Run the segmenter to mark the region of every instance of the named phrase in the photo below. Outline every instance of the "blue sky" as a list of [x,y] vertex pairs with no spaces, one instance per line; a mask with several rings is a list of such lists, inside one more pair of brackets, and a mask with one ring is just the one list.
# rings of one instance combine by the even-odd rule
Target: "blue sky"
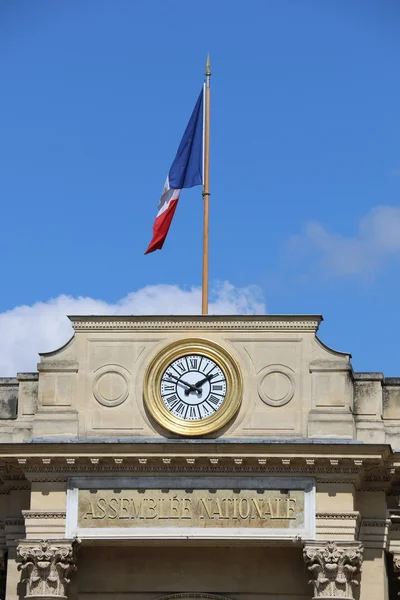
[[319,335],[329,346],[352,353],[356,371],[382,371],[389,376],[400,375],[399,312],[400,204],[399,38],[400,4],[394,0],[339,0],[322,2],[315,0],[205,0],[201,3],[184,0],[2,0],[0,7],[0,131],[1,265],[0,324],[3,330],[0,359],[15,347],[15,360],[9,368],[26,369],[33,361],[24,354],[28,333],[36,336],[30,344],[37,353],[59,342],[50,332],[44,339],[31,323],[40,314],[41,324],[56,306],[61,313],[83,308],[73,298],[95,299],[99,305],[146,312],[148,297],[140,291],[149,286],[158,311],[177,285],[186,295],[181,311],[196,310],[201,276],[202,199],[199,188],[184,191],[164,250],[144,257],[162,186],[202,84],[206,52],[212,57],[210,276],[219,308],[235,309],[246,312],[265,310],[270,313],[322,313],[325,319]]

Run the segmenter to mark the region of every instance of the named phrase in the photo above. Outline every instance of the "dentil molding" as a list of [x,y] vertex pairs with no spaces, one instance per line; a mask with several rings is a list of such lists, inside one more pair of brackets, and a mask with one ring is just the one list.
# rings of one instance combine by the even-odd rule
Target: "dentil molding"
[[211,316],[197,317],[143,317],[131,316],[133,317],[103,316],[92,317],[84,316],[69,316],[75,331],[87,331],[106,330],[113,331],[117,330],[134,331],[162,331],[197,330],[206,331],[243,330],[247,332],[251,330],[266,331],[302,331],[317,332],[322,316],[314,315],[287,316],[281,315],[273,316],[267,315],[262,317],[258,316],[227,316],[215,317]]
[[66,511],[55,511],[41,510],[37,511],[27,510],[21,510],[25,520],[30,519],[66,519]]

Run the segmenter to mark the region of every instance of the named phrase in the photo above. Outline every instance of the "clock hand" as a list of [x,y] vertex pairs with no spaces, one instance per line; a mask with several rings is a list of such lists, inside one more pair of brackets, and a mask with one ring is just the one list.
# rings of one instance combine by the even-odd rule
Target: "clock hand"
[[[199,391],[196,386],[189,383],[170,373],[167,373],[168,376],[175,379],[188,387],[190,391],[194,391],[199,392]],[[185,393],[188,393],[188,390],[186,390]]]
[[215,374],[208,375],[201,380],[196,383],[194,387],[198,390],[199,386],[202,386],[206,381],[210,381],[211,379],[217,375],[217,373],[213,373]]

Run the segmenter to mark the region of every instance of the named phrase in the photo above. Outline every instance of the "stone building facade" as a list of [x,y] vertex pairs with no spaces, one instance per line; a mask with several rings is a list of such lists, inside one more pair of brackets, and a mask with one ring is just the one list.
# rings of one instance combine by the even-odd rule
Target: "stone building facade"
[[216,600],[389,599],[397,597],[400,571],[400,453],[400,379],[386,378],[380,373],[354,373],[349,355],[326,347],[316,335],[321,320],[319,316],[207,317],[70,317],[76,334],[63,348],[41,355],[37,372],[0,379],[0,597],[8,599],[133,600],[165,600],[193,598]]

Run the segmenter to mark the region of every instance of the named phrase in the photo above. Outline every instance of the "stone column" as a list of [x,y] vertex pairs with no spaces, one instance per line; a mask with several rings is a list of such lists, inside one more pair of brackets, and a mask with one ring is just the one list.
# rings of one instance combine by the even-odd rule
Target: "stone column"
[[39,540],[35,542],[31,540],[25,540],[17,547],[17,555],[19,563],[19,568],[22,572],[21,581],[26,584],[25,600],[33,599],[38,600],[45,599],[66,600],[70,574],[76,570],[76,552],[78,544],[78,540]]
[[6,592],[6,584],[7,562],[7,550],[1,547],[0,552],[0,598],[1,600],[5,600]]
[[303,555],[306,569],[311,576],[310,582],[314,589],[313,600],[336,600],[340,598],[354,599],[353,590],[358,584],[357,580],[361,569],[363,557],[363,546],[358,542],[337,545],[335,542],[321,543],[316,542],[306,545],[303,551]]

